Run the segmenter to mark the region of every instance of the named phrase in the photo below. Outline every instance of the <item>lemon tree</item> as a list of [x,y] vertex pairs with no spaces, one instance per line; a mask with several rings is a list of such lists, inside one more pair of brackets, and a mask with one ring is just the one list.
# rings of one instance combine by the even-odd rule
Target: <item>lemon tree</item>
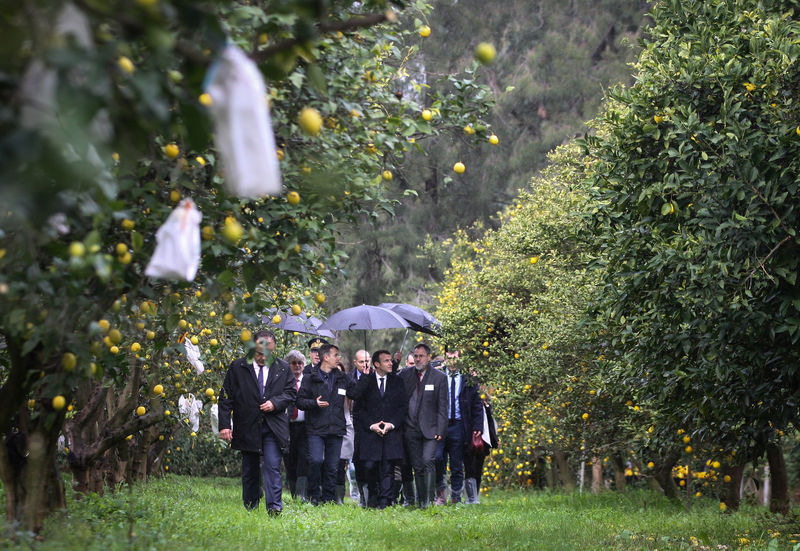
[[685,429],[692,439],[718,451],[736,466],[767,454],[774,483],[773,509],[785,511],[788,503],[781,441],[786,427],[797,423],[798,386],[792,382],[800,351],[800,304],[797,292],[798,242],[798,108],[793,94],[799,78],[792,61],[798,54],[799,23],[787,15],[794,6],[786,1],[766,5],[743,0],[694,4],[663,2],[654,11],[654,23],[638,62],[636,85],[615,91],[598,123],[598,135],[586,139],[587,152],[593,159],[590,178],[591,218],[599,249],[606,254],[597,318],[599,330],[607,331],[614,354],[623,361],[625,386],[636,389],[671,428],[672,449],[686,454],[684,443],[675,441],[676,429]]
[[[258,324],[265,309],[303,302],[308,309],[324,302],[326,271],[336,267],[341,254],[336,245],[337,228],[360,215],[392,210],[380,174],[404,154],[410,139],[434,131],[417,117],[419,103],[400,101],[395,93],[404,81],[403,60],[415,53],[416,32],[391,25],[398,17],[391,2],[373,1],[359,3],[333,2],[317,11],[295,1],[256,6],[218,4],[198,6],[171,2],[131,3],[113,11],[88,2],[64,9],[55,3],[9,9],[6,15],[21,30],[32,20],[40,26],[34,40],[27,31],[4,36],[9,53],[2,70],[11,77],[6,104],[15,106],[0,114],[7,157],[2,169],[4,210],[0,216],[0,331],[5,345],[0,353],[0,423],[4,439],[12,427],[26,426],[25,438],[46,443],[28,463],[42,472],[18,477],[0,445],[0,470],[11,505],[7,510],[27,528],[35,531],[49,508],[58,507],[61,482],[52,466],[59,432],[67,431],[77,482],[90,489],[98,459],[111,456],[129,479],[145,476],[154,465],[146,458],[162,454],[176,417],[175,398],[188,390],[212,403],[215,397],[204,395],[228,360],[248,352],[254,343],[239,340],[242,331]],[[223,171],[212,144],[203,80],[226,37],[249,53],[266,76],[283,182],[292,193],[245,202],[226,193]],[[155,244],[155,233],[177,203],[189,196],[202,213],[202,268],[192,284],[151,280],[142,275]],[[201,376],[190,368],[182,348],[194,339],[208,368]],[[319,114],[323,124],[301,129],[298,114],[308,107]],[[21,493],[21,480],[37,480],[46,487],[42,492]],[[284,297],[296,285],[303,291]],[[151,392],[160,383],[163,396]]]

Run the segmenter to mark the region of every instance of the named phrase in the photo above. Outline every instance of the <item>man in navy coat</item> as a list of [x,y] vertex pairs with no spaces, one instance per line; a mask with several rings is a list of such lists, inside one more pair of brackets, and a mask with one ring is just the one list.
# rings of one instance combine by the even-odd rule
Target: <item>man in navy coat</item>
[[354,400],[354,408],[353,413],[359,461],[363,463],[368,491],[368,507],[384,508],[393,504],[394,499],[393,484],[395,466],[401,462],[404,456],[403,429],[407,414],[408,402],[403,381],[392,372],[393,364],[391,353],[385,350],[379,350],[372,355],[373,372],[361,377],[356,386],[348,391],[348,396]]
[[245,508],[251,510],[258,508],[261,494],[260,479],[263,475],[266,506],[270,515],[279,515],[282,509],[282,482],[280,469],[283,449],[287,448],[289,441],[289,422],[286,407],[293,406],[297,394],[293,375],[287,363],[274,355],[276,337],[270,331],[262,330],[255,334],[256,347],[252,358],[240,358],[231,363],[226,374],[219,400],[219,419],[220,437],[242,452],[242,495]]
[[352,381],[338,366],[341,358],[337,346],[325,343],[319,350],[320,364],[312,369],[311,373],[303,378],[297,398],[297,407],[306,412],[306,429],[308,437],[309,461],[308,471],[309,497],[313,504],[334,502],[336,498],[336,477],[343,439],[346,432],[346,422],[344,414],[344,401],[347,390],[353,385]]

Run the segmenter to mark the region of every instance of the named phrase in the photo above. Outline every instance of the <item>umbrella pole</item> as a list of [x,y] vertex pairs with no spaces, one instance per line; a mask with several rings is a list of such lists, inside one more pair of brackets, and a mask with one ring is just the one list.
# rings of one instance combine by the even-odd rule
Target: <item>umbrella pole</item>
[[409,330],[407,328],[400,348],[401,357],[401,361],[403,360],[404,348],[405,343],[408,335]]

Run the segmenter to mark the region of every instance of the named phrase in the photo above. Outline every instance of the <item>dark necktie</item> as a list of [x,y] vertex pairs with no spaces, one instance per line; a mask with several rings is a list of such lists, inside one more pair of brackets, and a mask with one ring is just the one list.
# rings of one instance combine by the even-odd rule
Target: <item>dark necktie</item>
[[385,378],[381,377],[379,379],[379,388],[381,397],[385,396],[384,395],[384,379]]
[[450,394],[450,420],[455,420],[456,415],[455,398],[455,390],[456,386],[455,384],[456,380],[455,375],[451,375]]
[[[297,419],[298,415],[298,408],[294,406],[292,414],[291,419]],[[296,378],[295,382],[296,390],[300,391],[298,390],[300,385],[298,380]]]
[[419,394],[420,390],[421,380],[423,376],[423,375],[422,371],[417,371],[418,380],[417,391]]
[[259,367],[258,380],[259,390],[259,394],[262,400],[264,397],[264,366],[262,365],[260,366]]

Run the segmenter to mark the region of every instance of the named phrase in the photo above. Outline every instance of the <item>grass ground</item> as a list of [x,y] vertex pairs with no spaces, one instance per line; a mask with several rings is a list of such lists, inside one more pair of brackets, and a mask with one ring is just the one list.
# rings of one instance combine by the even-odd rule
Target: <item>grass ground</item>
[[259,512],[246,512],[241,505],[238,479],[206,479],[171,476],[102,497],[95,496],[68,503],[68,510],[50,517],[39,541],[21,535],[12,543],[10,529],[0,521],[0,549],[74,550],[95,549],[165,549],[181,551],[200,549],[244,550],[261,549],[295,550],[324,548],[328,551],[348,550],[426,550],[503,549],[560,550],[599,549],[631,550],[706,549],[749,550],[753,549],[800,550],[793,540],[800,540],[800,521],[769,516],[762,508],[746,507],[734,514],[721,514],[715,501],[697,500],[690,511],[644,490],[621,495],[610,492],[598,495],[493,490],[478,506],[435,507],[427,510],[409,510],[398,507],[380,511],[362,510],[348,501],[344,506],[312,506],[287,499],[282,517],[270,518],[262,507]]

